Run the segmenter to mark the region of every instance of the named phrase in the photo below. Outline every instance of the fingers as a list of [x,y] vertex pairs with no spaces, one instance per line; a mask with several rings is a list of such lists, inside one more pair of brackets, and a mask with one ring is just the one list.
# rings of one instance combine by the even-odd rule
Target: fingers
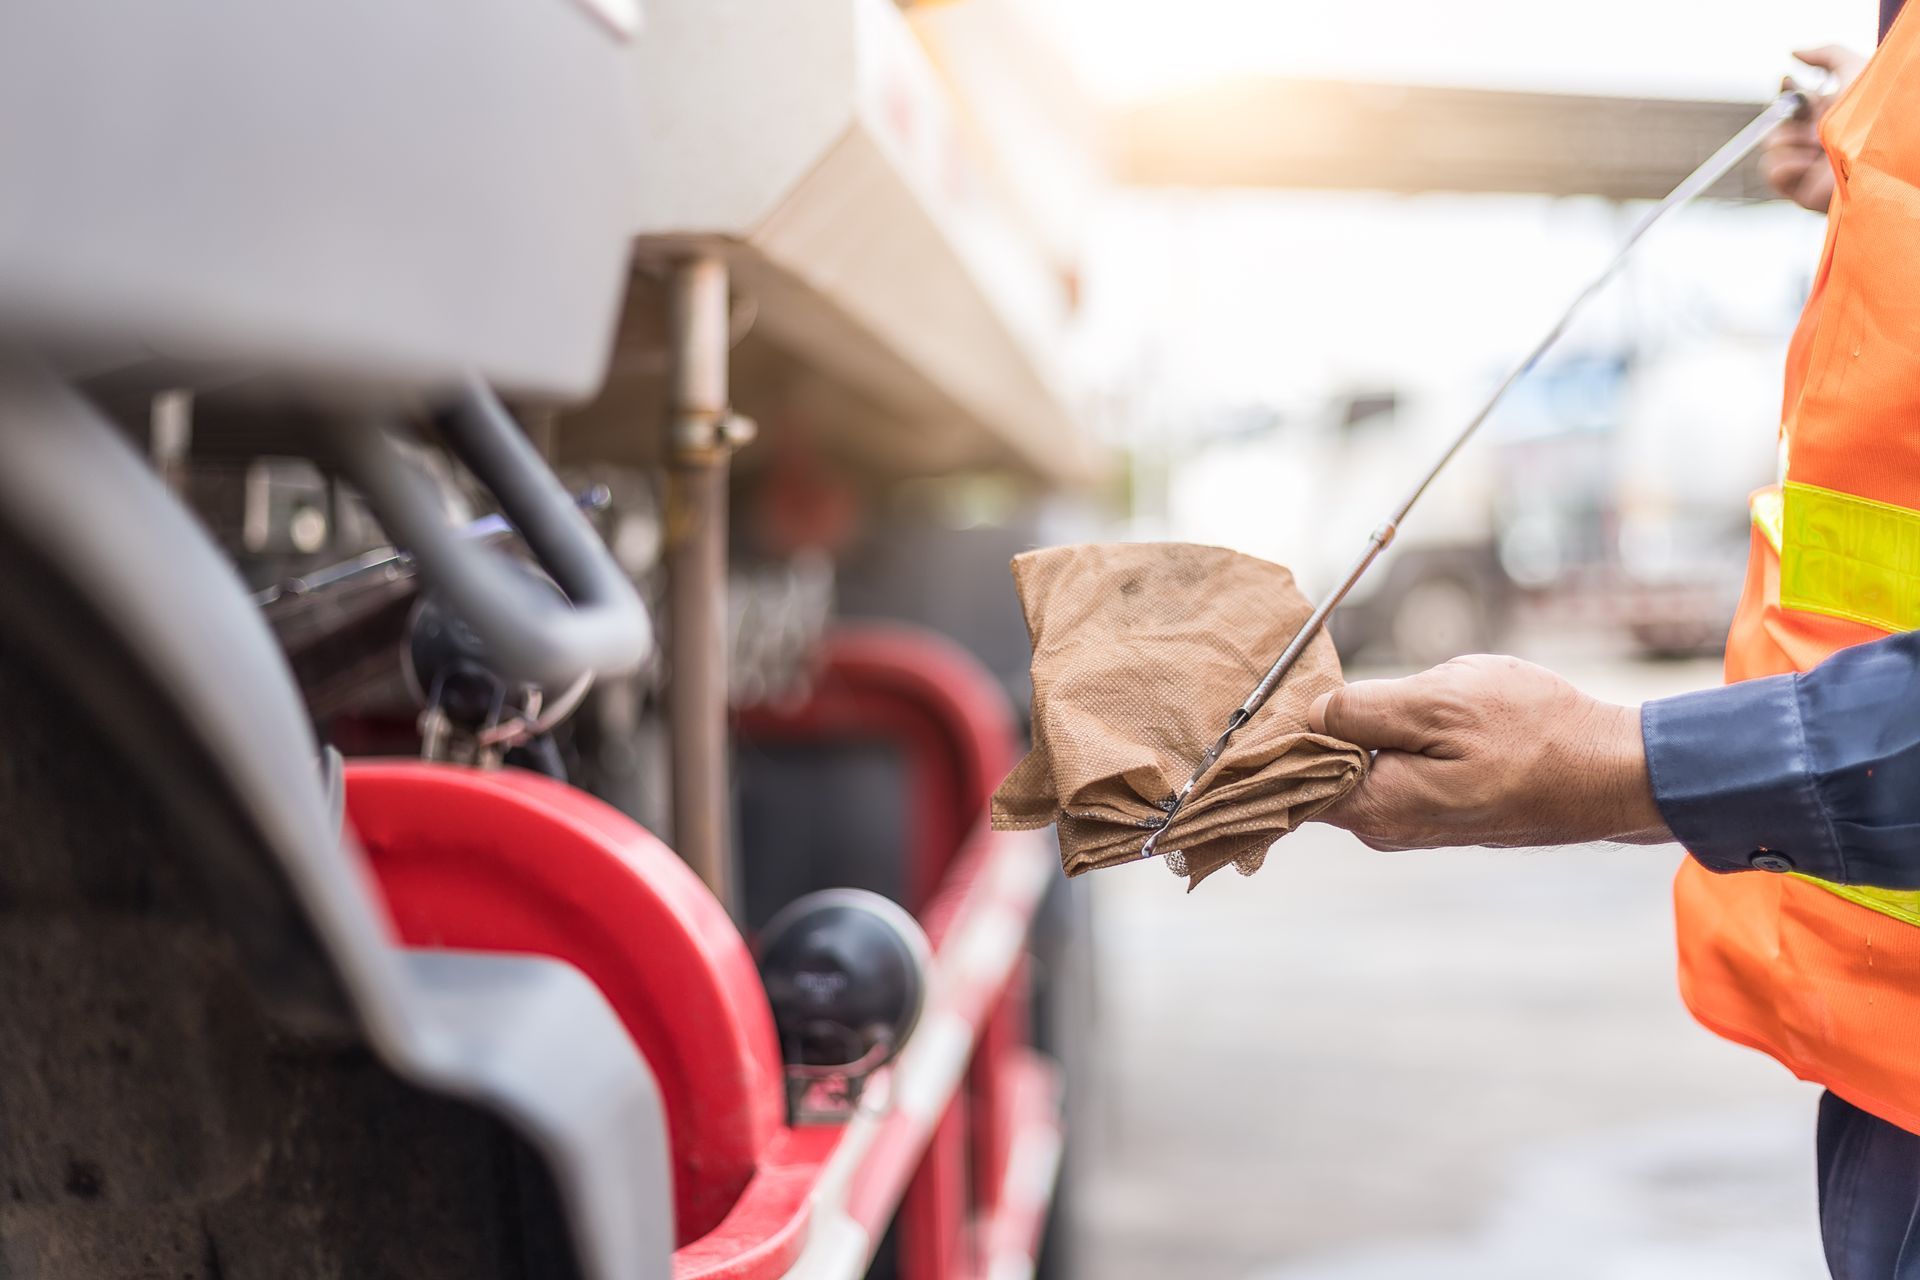
[[1548,669],[1511,657],[1476,655],[1459,658],[1404,680],[1364,681],[1329,694],[1313,708],[1312,723],[1333,735],[1376,749],[1370,767],[1356,787],[1317,818],[1348,829],[1374,848],[1428,848],[1469,845],[1507,846],[1575,843],[1660,824],[1648,784],[1639,710],[1597,702]]
[[1415,679],[1360,681],[1319,696],[1309,711],[1309,726],[1314,732],[1328,735],[1370,750],[1422,751],[1432,741],[1427,714],[1430,700]]
[[1794,57],[1809,65],[1830,72],[1825,84],[1815,87],[1794,85],[1809,96],[1815,116],[1823,114],[1835,96],[1855,79],[1864,68],[1867,60],[1863,55],[1843,46],[1832,44],[1794,51]]
[[1825,163],[1824,156],[1818,148],[1791,147],[1770,151],[1762,158],[1762,176],[1772,189],[1784,196],[1792,197],[1816,166]]
[[1803,168],[1816,163],[1825,163],[1824,148],[1816,141],[1798,141],[1790,139],[1781,139],[1768,145],[1764,154],[1768,164],[1794,163]]
[[1347,830],[1375,851],[1400,851],[1446,843],[1425,833],[1422,819],[1437,807],[1422,780],[1422,758],[1387,751],[1376,758],[1373,768],[1355,790],[1315,816],[1314,820]]
[[1778,194],[1816,212],[1826,212],[1832,198],[1832,176],[1819,141],[1817,120],[1833,102],[1833,94],[1856,77],[1866,62],[1862,56],[1843,46],[1827,45],[1793,51],[1799,61],[1831,72],[1829,83],[1819,90],[1801,88],[1791,76],[1782,87],[1799,88],[1808,95],[1809,110],[1777,127],[1767,138],[1762,159],[1762,171],[1768,186]]
[[1784,150],[1807,150],[1817,152],[1822,150],[1817,124],[1810,120],[1793,119],[1784,122],[1774,128],[1763,145],[1768,152]]
[[1824,210],[1831,197],[1831,169],[1814,124],[1810,121],[1792,121],[1779,126],[1768,138],[1761,157],[1761,169],[1764,180],[1774,192],[1809,209]]
[[1834,72],[1838,74],[1855,67],[1863,61],[1861,55],[1846,47],[1834,44],[1829,44],[1812,48],[1794,50],[1792,56],[1803,63]]

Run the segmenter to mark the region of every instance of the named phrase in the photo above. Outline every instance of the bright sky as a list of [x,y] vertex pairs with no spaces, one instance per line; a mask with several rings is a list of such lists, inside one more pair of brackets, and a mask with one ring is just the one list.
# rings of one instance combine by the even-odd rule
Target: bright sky
[[1105,99],[1122,100],[1221,75],[1274,74],[1497,87],[1761,100],[1792,65],[1790,50],[1834,41],[1869,50],[1875,37],[1876,0],[1612,0],[1605,4],[1542,0],[1022,0],[1023,12],[1053,32],[1090,90]]

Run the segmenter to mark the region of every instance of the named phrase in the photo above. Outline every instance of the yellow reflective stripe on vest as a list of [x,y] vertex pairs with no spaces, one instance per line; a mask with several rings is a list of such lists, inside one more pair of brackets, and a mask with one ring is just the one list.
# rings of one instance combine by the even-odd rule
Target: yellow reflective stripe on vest
[[1780,606],[1849,619],[1890,632],[1920,629],[1920,512],[1789,480],[1781,489],[1780,541]]
[[1792,873],[1797,877],[1849,901],[1912,926],[1920,926],[1920,890],[1892,890],[1839,885],[1798,873]]
[[[1750,505],[1754,525],[1780,555],[1781,606],[1852,619],[1888,631],[1920,630],[1920,512],[1791,481],[1753,494]],[[1842,886],[1795,872],[1795,876],[1855,904],[1911,926],[1920,927],[1920,890],[1895,890]]]

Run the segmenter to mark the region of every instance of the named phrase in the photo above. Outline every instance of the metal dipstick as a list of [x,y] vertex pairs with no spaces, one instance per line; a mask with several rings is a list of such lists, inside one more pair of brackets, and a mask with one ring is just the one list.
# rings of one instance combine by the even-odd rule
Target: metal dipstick
[[1808,99],[1799,89],[1788,89],[1692,172],[1639,221],[1600,272],[1572,300],[1533,347],[1511,369],[1394,510],[1371,534],[1367,545],[1343,578],[1326,594],[1242,704],[1231,713],[1221,734],[1202,755],[1184,786],[1164,805],[1165,817],[1144,842],[1140,858],[1155,857],[1161,837],[1223,753],[1233,735],[1261,709],[1324,626],[1327,619],[1396,536],[1399,527],[1422,496],[1510,392],[1567,331],[1573,320],[1619,271],[1643,237],[1669,213],[1698,197],[1749,155],[1780,124],[1808,109]]

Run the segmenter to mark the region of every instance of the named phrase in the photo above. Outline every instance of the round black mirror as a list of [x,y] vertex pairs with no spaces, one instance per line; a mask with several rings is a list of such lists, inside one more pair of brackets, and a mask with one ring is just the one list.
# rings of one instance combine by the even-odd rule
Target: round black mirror
[[902,1050],[918,1020],[925,998],[931,951],[924,932],[904,909],[880,895],[863,890],[841,889],[808,894],[780,910],[761,933],[758,949],[759,969],[772,1009],[788,1074],[790,1108],[798,1120],[842,1119],[858,1101],[865,1080]]

